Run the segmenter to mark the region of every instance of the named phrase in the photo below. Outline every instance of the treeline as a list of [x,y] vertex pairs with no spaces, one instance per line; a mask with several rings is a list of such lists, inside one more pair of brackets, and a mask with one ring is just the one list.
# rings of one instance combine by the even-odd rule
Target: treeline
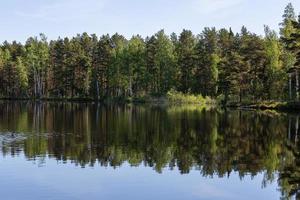
[[82,34],[72,38],[60,38],[48,42],[45,35],[29,38],[24,45],[15,41],[11,43],[5,42],[0,46],[0,97],[7,98],[89,98],[97,100],[108,98],[120,98],[152,96],[163,96],[169,91],[173,90],[187,94],[200,94],[204,96],[218,97],[226,101],[260,100],[299,99],[299,86],[298,69],[300,65],[299,40],[300,22],[296,17],[293,7],[290,3],[285,10],[279,36],[266,25],[264,37],[249,32],[244,26],[240,33],[235,33],[230,29],[205,28],[202,33],[196,35],[188,30],[184,30],[178,36],[174,33],[169,36],[162,30],[150,37],[143,38],[137,35],[128,40],[120,34],[104,35],[99,38],[95,35]]

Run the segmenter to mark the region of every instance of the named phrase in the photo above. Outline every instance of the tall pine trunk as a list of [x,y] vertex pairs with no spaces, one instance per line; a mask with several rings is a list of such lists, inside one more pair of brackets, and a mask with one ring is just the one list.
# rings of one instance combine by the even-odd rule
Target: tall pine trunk
[[96,83],[96,99],[98,102],[99,98],[99,82],[97,78]]
[[299,123],[299,118],[297,115],[296,119],[295,128],[295,143],[297,143],[298,139]]
[[239,96],[239,102],[242,103],[242,89],[240,87]]
[[225,92],[224,105],[225,107],[227,105],[228,99],[228,89],[226,89]]
[[292,75],[293,74],[289,73],[289,99],[292,100]]
[[132,77],[130,77],[129,88],[129,95],[131,98],[133,94],[132,83]]
[[296,100],[299,101],[299,79],[298,70],[295,71],[296,81]]
[[37,75],[35,67],[34,70],[34,96],[36,99],[37,95],[37,88],[38,90],[37,85]]

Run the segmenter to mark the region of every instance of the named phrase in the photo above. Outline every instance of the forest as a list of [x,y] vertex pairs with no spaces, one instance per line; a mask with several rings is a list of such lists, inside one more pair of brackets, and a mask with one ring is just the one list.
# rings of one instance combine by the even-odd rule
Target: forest
[[300,39],[300,17],[296,15],[292,4],[288,4],[285,8],[279,34],[267,26],[264,27],[265,35],[261,36],[251,32],[244,26],[239,33],[235,33],[230,29],[205,28],[199,35],[184,29],[178,36],[174,33],[167,35],[162,29],[152,36],[144,38],[139,35],[135,35],[128,39],[119,34],[98,36],[94,34],[83,33],[71,38],[60,38],[49,41],[43,33],[38,37],[31,37],[24,44],[14,41],[10,43],[5,40],[0,47],[0,98],[29,98],[33,99],[52,98],[82,98],[94,100],[101,100],[109,98],[123,99],[145,97],[149,96],[156,97],[164,96],[169,92],[173,92],[222,99],[223,102],[264,101],[262,100],[299,101]]

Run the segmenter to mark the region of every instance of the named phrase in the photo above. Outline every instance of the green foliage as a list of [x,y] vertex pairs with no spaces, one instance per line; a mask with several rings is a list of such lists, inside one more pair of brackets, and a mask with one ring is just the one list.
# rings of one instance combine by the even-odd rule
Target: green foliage
[[167,98],[168,102],[172,103],[176,103],[183,104],[181,103],[188,104],[199,104],[203,105],[208,104],[212,104],[213,101],[208,97],[204,98],[202,95],[198,95],[186,94],[181,92],[177,92],[177,91],[172,90],[167,93]]
[[20,85],[20,89],[22,92],[26,92],[28,85],[28,73],[26,68],[21,59],[21,58],[18,57],[17,59],[16,68],[18,76],[19,83]]
[[163,30],[162,30],[155,34],[155,52],[153,60],[155,70],[151,71],[149,71],[152,75],[154,82],[152,88],[154,88],[153,93],[158,94],[164,94],[170,90],[174,85],[175,83],[175,79],[174,79],[176,71],[176,66],[174,53],[175,49],[173,44],[167,35],[166,36]]
[[216,97],[218,90],[219,70],[220,57],[219,52],[218,40],[220,36],[215,28],[205,28],[203,32],[200,35],[200,37],[196,46],[196,63],[195,74],[196,78],[194,82],[193,90],[199,92],[205,96],[211,96]]
[[192,92],[191,91],[191,87],[192,87],[195,68],[195,50],[196,40],[192,32],[188,30],[183,30],[179,37],[179,39],[177,47],[178,62],[179,70],[179,75],[177,85],[178,90],[184,93]]
[[137,35],[138,36],[133,36],[128,43],[128,45],[125,51],[126,61],[125,65],[126,69],[127,83],[126,94],[131,97],[135,95],[137,96],[142,95],[146,86],[147,82],[146,83],[147,75],[146,69],[145,54],[146,48],[145,43],[141,36]]
[[27,68],[29,75],[29,94],[34,97],[38,98],[44,96],[46,91],[46,86],[47,72],[49,64],[49,50],[47,40],[45,36],[46,35],[41,34],[40,37],[40,41],[37,37],[33,38],[29,38],[26,43],[25,46],[26,53],[25,54],[25,60]]
[[178,37],[174,32],[169,37],[162,29],[150,37],[142,38],[139,34],[128,40],[120,34],[96,36],[85,33],[72,38],[60,38],[48,42],[45,35],[41,34],[40,37],[32,37],[27,40],[25,45],[15,42],[10,43],[4,42],[0,47],[0,97],[19,98],[57,98],[76,99],[84,98],[97,100],[112,99],[139,99],[153,96],[158,97],[164,97],[171,91],[177,91],[184,94],[208,96],[212,98],[223,96],[223,103],[232,102],[274,100],[299,99],[300,35],[300,25],[296,19],[293,7],[290,3],[285,9],[280,31],[281,39],[277,36],[276,32],[265,26],[265,37],[259,36],[248,31],[246,27],[242,27],[240,33],[233,33],[231,29],[206,28],[197,36],[189,30],[183,30]]
[[281,26],[280,31],[281,36],[285,37],[289,37],[293,31],[292,22],[296,20],[296,15],[292,4],[291,3],[287,3],[289,4],[285,7],[284,13],[282,17],[283,17],[283,23],[282,21],[279,25]]

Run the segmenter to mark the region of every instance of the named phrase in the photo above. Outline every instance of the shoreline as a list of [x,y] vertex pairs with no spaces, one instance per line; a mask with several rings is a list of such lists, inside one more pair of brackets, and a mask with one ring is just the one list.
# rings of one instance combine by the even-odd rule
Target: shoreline
[[166,105],[192,105],[207,106],[211,106],[225,108],[240,109],[263,110],[286,111],[290,111],[288,112],[295,111],[300,112],[300,101],[265,101],[253,103],[252,102],[248,103],[237,103],[233,102],[226,105],[222,105],[215,100],[211,99],[208,101],[196,101],[192,102],[173,99],[169,99],[167,96],[157,97],[150,96],[148,97],[122,98],[109,98],[98,100],[91,98],[58,98],[54,97],[34,98],[0,98],[0,101],[20,101],[43,102],[58,102],[81,103],[102,103],[131,104],[129,103],[136,104],[143,104]]
[[23,97],[17,98],[19,97],[0,97],[0,100],[17,101],[34,101],[38,102],[38,101],[61,102],[71,102],[94,103],[120,103],[124,104],[124,103],[147,104],[147,103],[154,104],[181,104],[202,105],[200,106],[207,105],[217,105],[217,101],[208,97],[204,97],[200,95],[184,94],[180,92],[175,91],[171,91],[164,95],[157,96],[153,95],[149,95],[132,97],[105,97],[100,99],[96,99],[92,97],[43,97],[39,98]]
[[300,101],[261,101],[263,102],[249,103],[231,103],[225,106],[226,107],[230,108],[245,109],[263,110],[267,110],[286,111],[300,111]]
[[143,97],[139,98],[109,98],[96,100],[91,98],[0,98],[0,101],[21,101],[42,102],[60,102],[81,103],[102,103],[131,104],[129,103],[138,104],[155,104],[164,105],[168,104],[177,105],[175,104],[182,105],[197,105],[201,106],[206,105],[217,105],[216,103],[210,102],[199,101],[191,102],[184,102],[180,100],[176,101],[177,100],[170,100],[166,97],[150,97],[148,98]]

